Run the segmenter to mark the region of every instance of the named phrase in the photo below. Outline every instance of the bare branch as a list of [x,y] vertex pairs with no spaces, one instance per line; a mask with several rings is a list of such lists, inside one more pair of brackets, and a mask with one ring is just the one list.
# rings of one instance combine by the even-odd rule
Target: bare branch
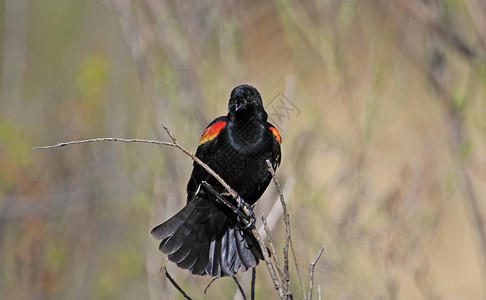
[[314,270],[315,266],[320,258],[324,250],[324,248],[322,245],[321,248],[315,259],[315,260],[310,263],[309,276],[309,283],[308,294],[307,299],[310,300],[312,299],[313,286],[314,274]]
[[278,274],[281,280],[285,279],[284,278],[284,271],[278,260],[277,252],[268,226],[267,221],[264,216],[263,213],[261,218],[262,220],[269,244],[270,250],[271,250],[274,262],[277,268]]
[[[270,231],[274,228],[278,220],[282,218],[282,212],[283,210],[281,204],[280,195],[278,194],[270,210],[266,215],[266,219],[268,223]],[[296,185],[296,181],[295,176],[291,175],[286,177],[285,184],[283,187],[282,192],[284,195],[288,195],[292,194],[293,190],[294,190]],[[292,198],[286,198],[286,202],[287,206],[288,206]],[[264,230],[262,225],[259,230],[261,234]]]
[[293,246],[293,242],[291,238],[290,240],[290,246],[292,253],[293,258],[299,280],[299,283],[301,287],[303,295],[304,298],[305,296],[305,289],[303,281],[303,278],[301,273],[299,267],[296,256],[296,253]]
[[57,144],[53,145],[33,147],[33,149],[47,149],[67,146],[68,145],[88,143],[96,142],[109,141],[123,142],[127,143],[134,142],[154,144],[169,146],[178,148],[182,151],[189,156],[200,165],[209,173],[221,183],[226,190],[230,193],[233,198],[237,199],[238,197],[237,193],[216,173],[206,164],[198,158],[191,152],[186,149],[180,144],[178,142],[176,138],[165,124],[161,124],[173,142],[166,142],[154,140],[138,139],[112,138],[114,137],[99,138],[95,138],[91,139],[81,140],[66,142],[61,142]]
[[209,173],[222,184],[225,189],[230,193],[232,197],[236,200],[238,199],[238,195],[224,180],[205,163],[202,161],[192,153],[183,147],[182,145],[178,143],[175,137],[169,129],[165,124],[162,124],[162,125],[164,129],[172,140],[173,141],[173,145],[181,150],[189,156]]
[[258,242],[262,250],[262,254],[263,254],[265,262],[271,278],[274,284],[274,287],[278,293],[280,299],[286,299],[284,293],[282,286],[279,281],[274,268],[271,262],[267,247],[266,246],[258,231],[254,226],[252,229],[253,236],[254,235]]
[[138,139],[134,139],[116,138],[109,137],[105,138],[95,138],[91,139],[81,140],[66,142],[61,142],[57,144],[54,145],[42,146],[33,147],[32,149],[47,149],[68,146],[66,145],[80,144],[96,142],[107,141],[112,141],[130,143],[132,142],[145,143],[163,145],[175,147],[177,147],[178,146],[174,143],[166,142],[154,140]]
[[173,142],[174,144],[179,145],[180,145],[177,141],[175,137],[169,129],[163,122],[162,125],[162,126]]
[[[270,232],[275,225],[283,210],[282,208],[280,195],[280,193],[265,220],[268,226],[267,227],[264,223],[259,229],[260,234],[263,234],[264,231]],[[294,248],[292,238],[290,241],[290,248],[292,252],[292,256],[297,273],[303,297],[305,300],[306,291],[304,286],[302,274],[299,267],[296,256],[296,253]],[[289,194],[295,185],[295,177],[288,177],[285,183],[285,186],[282,191],[282,194]],[[292,199],[287,199],[286,204],[291,200]]]
[[283,211],[283,217],[285,225],[286,233],[286,240],[285,245],[283,250],[284,260],[283,270],[284,272],[284,279],[283,283],[287,296],[289,297],[291,296],[290,285],[289,260],[288,256],[289,246],[291,242],[290,226],[290,222],[286,204],[282,190],[281,186],[277,178],[274,170],[269,160],[266,161],[268,169],[272,176],[274,182],[276,186],[278,192],[280,196],[280,199]]

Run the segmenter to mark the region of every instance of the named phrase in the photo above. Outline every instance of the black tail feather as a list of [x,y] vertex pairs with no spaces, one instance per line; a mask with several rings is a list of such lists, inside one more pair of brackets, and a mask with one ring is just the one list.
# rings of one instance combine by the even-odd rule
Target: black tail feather
[[261,250],[250,230],[239,228],[232,212],[227,212],[218,205],[196,195],[185,207],[170,219],[154,228],[151,233],[156,239],[162,240],[159,247],[162,252],[168,255],[169,260],[176,263],[181,268],[188,269],[194,274],[216,276],[231,276],[240,270],[244,271],[257,265],[262,256]]
[[246,268],[250,268],[253,265],[257,264],[258,260],[255,256],[253,252],[251,252],[251,255],[248,255],[248,243],[245,238],[242,232],[237,232],[237,235],[235,239],[237,246],[237,250],[242,263]]

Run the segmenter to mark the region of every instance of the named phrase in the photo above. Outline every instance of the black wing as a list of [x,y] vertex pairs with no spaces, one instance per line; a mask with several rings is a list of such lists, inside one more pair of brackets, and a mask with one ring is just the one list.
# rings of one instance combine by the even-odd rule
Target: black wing
[[[206,128],[201,137],[200,143],[196,151],[196,156],[204,162],[208,162],[216,151],[215,150],[217,143],[218,139],[217,137],[226,124],[228,120],[227,116],[221,116],[212,121]],[[198,163],[194,162],[193,165],[193,170],[191,176],[187,185],[187,203],[189,203],[198,190],[200,184],[202,180],[207,180],[211,177]]]

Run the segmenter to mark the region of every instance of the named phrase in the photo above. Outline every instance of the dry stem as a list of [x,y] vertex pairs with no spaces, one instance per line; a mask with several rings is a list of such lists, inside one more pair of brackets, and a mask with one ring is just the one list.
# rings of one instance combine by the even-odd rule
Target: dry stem
[[307,299],[310,300],[312,299],[313,287],[314,274],[314,270],[315,266],[320,258],[324,250],[324,248],[322,245],[321,248],[316,257],[310,264],[309,273],[309,283],[308,294]]
[[[289,217],[285,200],[282,190],[281,186],[277,178],[274,170],[269,160],[266,161],[268,169],[271,174],[276,187],[279,194],[282,207],[283,211],[283,217],[285,225],[286,233],[286,240],[283,252],[284,259],[283,270],[284,275],[283,286],[285,290],[287,298],[292,298],[292,294],[290,288],[289,258],[288,253],[291,242],[290,223]],[[294,254],[294,260],[296,267],[297,271],[299,274],[299,278],[301,278],[300,273],[297,262]]]

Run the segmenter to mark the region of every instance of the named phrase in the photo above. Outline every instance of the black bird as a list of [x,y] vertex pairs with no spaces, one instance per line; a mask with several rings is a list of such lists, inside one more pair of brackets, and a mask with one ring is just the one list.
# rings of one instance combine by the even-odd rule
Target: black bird
[[[169,260],[194,274],[216,276],[232,276],[240,270],[245,271],[256,266],[263,257],[261,248],[249,229],[244,227],[234,212],[216,198],[201,182],[205,181],[219,193],[225,194],[227,199],[236,205],[235,201],[231,198],[218,181],[198,164],[194,163],[192,173],[187,186],[187,205],[174,216],[151,231],[152,235],[161,241],[159,250],[168,255]],[[247,85],[239,85],[232,90],[228,106],[228,114],[217,118],[204,130],[195,155],[206,163],[230,185],[248,204],[253,205],[261,196],[272,179],[265,160],[269,160],[275,169],[279,166],[281,158],[280,144],[282,140],[277,129],[267,121],[267,117],[260,94],[254,87]]]

